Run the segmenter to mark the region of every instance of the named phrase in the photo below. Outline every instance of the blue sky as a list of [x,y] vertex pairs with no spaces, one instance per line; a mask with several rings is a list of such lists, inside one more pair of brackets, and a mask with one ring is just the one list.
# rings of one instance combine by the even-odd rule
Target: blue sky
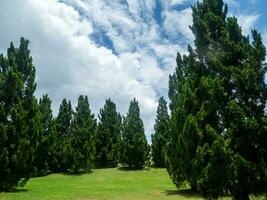
[[[239,17],[241,27],[244,22],[245,34],[248,34],[251,27],[254,27],[265,35],[267,26],[267,15],[266,11],[267,7],[267,1],[263,0],[245,0],[241,1],[233,0],[229,0],[225,2],[229,5],[229,15],[234,15]],[[186,47],[188,43],[192,43],[192,40],[184,40],[182,33],[178,31],[175,35],[168,32],[164,27],[164,22],[166,18],[166,8],[171,12],[182,12],[186,10],[190,9],[190,5],[192,5],[197,1],[193,0],[182,0],[166,1],[167,3],[161,0],[155,0],[154,4],[153,13],[147,16],[145,7],[140,15],[144,21],[148,23],[154,20],[158,26],[161,37],[174,43],[178,43],[185,47]],[[112,38],[108,37],[108,32],[104,31],[102,27],[97,27],[95,32],[91,38],[98,44],[106,47],[112,50],[116,54],[120,53],[114,49]],[[121,5],[124,5],[125,7],[129,7],[127,0],[119,1]],[[68,3],[74,1],[66,1],[66,0],[62,2]],[[70,3],[75,8],[79,10],[75,5]],[[137,51],[134,47],[131,51]],[[83,12],[81,9],[80,11],[82,14]]]
[[[153,130],[154,121],[158,98],[164,95],[167,99],[168,87],[168,77],[175,69],[175,58],[177,52],[186,53],[186,46],[193,43],[193,36],[189,28],[192,21],[190,5],[196,0],[57,0],[0,0],[0,21],[1,25],[0,38],[0,51],[5,52],[11,40],[18,44],[19,38],[23,36],[29,39],[31,51],[37,71],[36,77],[37,85],[36,95],[39,97],[46,92],[52,98],[54,114],[57,114],[58,107],[63,98],[70,99],[75,107],[78,95],[83,94],[88,95],[92,110],[97,115],[100,108],[104,105],[105,99],[110,98],[117,103],[117,108],[122,114],[126,113],[130,102],[134,97],[138,99],[148,141]],[[266,45],[267,43],[267,0],[227,0],[229,7],[229,15],[236,15],[245,35],[249,34],[251,28],[255,27],[262,33]]]
[[[253,26],[254,27],[261,32],[265,34],[266,34],[267,24],[267,15],[266,11],[267,7],[267,1],[265,0],[243,0],[238,1],[236,0],[235,3],[230,4],[229,11],[230,9],[230,12],[237,16],[241,14],[246,15],[258,15],[258,17]],[[240,24],[241,26],[243,25],[241,24]]]

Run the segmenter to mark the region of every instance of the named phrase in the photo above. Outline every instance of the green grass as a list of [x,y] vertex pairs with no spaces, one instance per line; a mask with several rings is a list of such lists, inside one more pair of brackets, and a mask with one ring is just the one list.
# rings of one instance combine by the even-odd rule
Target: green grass
[[45,177],[32,178],[23,188],[20,188],[14,192],[6,193],[0,193],[0,200],[69,200],[156,200],[158,199],[163,200],[182,199],[180,200],[189,199],[200,199],[196,194],[192,194],[187,190],[177,190],[175,186],[172,183],[165,169],[154,169],[135,171],[126,171],[115,169],[98,169],[89,174],[77,175],[52,174]]

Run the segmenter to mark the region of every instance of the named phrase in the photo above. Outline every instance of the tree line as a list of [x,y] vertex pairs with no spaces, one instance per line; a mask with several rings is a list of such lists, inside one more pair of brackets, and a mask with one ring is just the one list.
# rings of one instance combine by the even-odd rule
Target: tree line
[[78,98],[78,103],[75,109],[72,108],[71,102],[64,99],[60,105],[57,117],[53,117],[51,105],[52,101],[47,94],[43,95],[38,102],[34,94],[36,88],[35,77],[35,69],[28,45],[29,41],[21,37],[19,48],[17,48],[11,43],[6,55],[0,54],[0,165],[0,190],[10,190],[19,185],[24,185],[30,177],[46,175],[48,173],[57,172],[76,173],[89,171],[94,167],[115,167],[120,163],[124,166],[130,168],[143,168],[146,163],[149,159],[150,149],[145,136],[143,122],[140,116],[140,112],[138,101],[134,98],[130,103],[129,109],[126,116],[122,116],[116,109],[116,104],[109,99],[106,100],[104,107],[100,109],[99,118],[98,122],[91,110],[87,96],[81,95]]
[[151,147],[147,144],[137,99],[130,101],[128,113],[124,116],[117,112],[115,103],[108,99],[98,115],[98,122],[91,110],[87,96],[79,95],[77,107],[73,110],[70,101],[63,99],[56,118],[52,116],[51,99],[45,94],[38,102],[34,95],[36,87],[35,78],[35,71],[28,47],[28,41],[22,37],[19,48],[15,48],[12,42],[5,57],[2,53],[0,60],[0,190],[6,190],[25,183],[32,175],[43,175],[49,172],[65,172],[76,173],[82,171],[86,172],[95,167],[116,167],[120,163],[124,166],[131,168],[142,168],[152,158],[154,167],[166,167],[172,181],[178,188],[186,183],[190,185],[192,189],[200,193],[205,199],[217,199],[222,196],[230,195],[236,200],[248,200],[250,194],[259,195],[266,194],[267,188],[267,115],[266,111],[267,91],[265,76],[267,68],[266,59],[266,49],[262,41],[261,34],[255,30],[251,31],[251,36],[244,36],[235,16],[227,16],[228,6],[221,0],[204,0],[192,6],[193,23],[190,27],[195,38],[193,46],[188,45],[188,55],[177,54],[175,71],[169,78],[169,115],[167,102],[163,97],[159,99]]

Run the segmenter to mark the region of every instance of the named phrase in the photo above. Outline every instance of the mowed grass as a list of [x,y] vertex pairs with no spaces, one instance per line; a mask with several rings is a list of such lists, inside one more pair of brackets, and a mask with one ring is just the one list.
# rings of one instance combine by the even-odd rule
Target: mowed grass
[[14,192],[4,193],[0,193],[0,200],[153,200],[158,199],[162,200],[181,199],[181,200],[188,199],[201,199],[196,195],[187,190],[177,190],[175,186],[172,183],[165,169],[154,169],[135,171],[127,171],[116,169],[95,169],[92,173],[79,175],[52,174],[45,177],[32,178],[23,188],[20,188]]
[[0,199],[3,200],[64,200],[135,200],[176,199],[187,199],[188,195],[194,198],[194,195],[186,194],[176,194],[177,191],[175,185],[173,185],[165,169],[154,169],[144,170],[128,171],[116,169],[97,169],[92,172],[93,173],[78,175],[52,174],[45,177],[32,178],[23,188],[19,189],[15,192],[9,193],[0,193]]

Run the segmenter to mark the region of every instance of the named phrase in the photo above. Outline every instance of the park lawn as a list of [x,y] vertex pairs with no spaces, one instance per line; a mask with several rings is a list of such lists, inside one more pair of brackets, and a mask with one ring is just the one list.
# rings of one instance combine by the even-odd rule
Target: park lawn
[[77,200],[158,200],[170,200],[174,199],[178,200],[191,199],[195,200],[200,199],[196,194],[192,194],[187,190],[177,190],[175,186],[172,183],[165,169],[155,169],[131,171],[120,170],[115,168],[110,169],[99,169],[93,170],[93,172],[88,174],[76,175],[53,174],[43,177],[33,178],[22,188],[20,188],[14,192],[6,193],[0,193],[0,200]]

